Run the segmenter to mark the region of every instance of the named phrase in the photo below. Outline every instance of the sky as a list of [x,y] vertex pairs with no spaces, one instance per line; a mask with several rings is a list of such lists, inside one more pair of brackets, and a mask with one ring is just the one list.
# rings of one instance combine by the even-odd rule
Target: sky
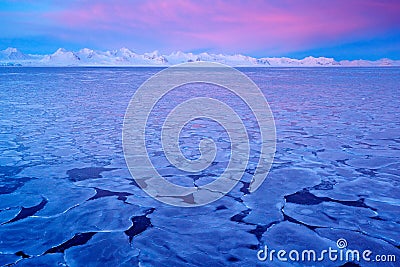
[[198,53],[202,52],[232,54],[238,53],[256,57],[286,56],[296,58],[302,58],[306,56],[319,56],[332,57],[338,60],[347,59],[366,59],[375,60],[381,58],[400,59],[400,0],[394,0],[264,0],[226,0],[196,0],[152,0],[148,1],[106,0],[95,1],[87,0],[41,0],[0,0],[0,50],[9,47],[15,47],[26,53],[50,54],[60,47],[75,51],[86,47],[99,50],[109,50],[126,47],[138,53],[149,52],[156,50],[163,54],[179,51]]

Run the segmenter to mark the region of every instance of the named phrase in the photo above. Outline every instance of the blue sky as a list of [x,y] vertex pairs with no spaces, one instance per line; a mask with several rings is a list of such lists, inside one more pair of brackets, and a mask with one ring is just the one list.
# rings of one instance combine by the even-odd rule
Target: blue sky
[[310,55],[332,57],[338,60],[345,59],[374,59],[385,58],[400,59],[400,1],[350,0],[327,1],[307,0],[295,1],[285,0],[262,1],[258,0],[252,1],[235,0],[231,1],[158,0],[148,1],[126,1],[120,0],[84,1],[37,1],[27,0],[17,1],[5,0],[0,2],[0,49],[16,47],[27,53],[51,53],[60,47],[72,50],[76,50],[86,47],[102,50],[116,49],[126,47],[140,53],[157,50],[165,54],[178,50],[188,52],[239,53],[258,57],[267,56],[286,56],[300,58]]

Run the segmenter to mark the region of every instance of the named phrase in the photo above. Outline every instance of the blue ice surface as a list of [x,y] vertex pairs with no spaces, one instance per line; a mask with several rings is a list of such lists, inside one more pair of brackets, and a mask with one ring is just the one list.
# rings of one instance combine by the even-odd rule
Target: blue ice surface
[[309,262],[262,262],[257,259],[257,252],[266,245],[271,249],[299,250],[336,248],[336,241],[341,238],[347,239],[348,249],[371,250],[375,254],[389,254],[397,256],[397,263],[354,262],[360,266],[398,266],[400,241],[400,152],[400,68],[240,68],[258,85],[268,100],[275,118],[277,134],[277,150],[271,171],[258,191],[248,195],[248,184],[259,157],[259,132],[254,117],[240,99],[222,88],[199,84],[175,89],[157,104],[147,126],[146,144],[153,163],[165,178],[178,184],[189,186],[206,184],[218,178],[229,161],[231,144],[223,127],[212,121],[202,120],[192,121],[184,127],[180,137],[181,152],[190,159],[200,156],[197,145],[202,136],[212,138],[218,146],[216,162],[209,169],[189,175],[173,167],[167,161],[160,145],[161,123],[174,105],[195,96],[213,97],[229,104],[243,117],[251,142],[251,158],[242,181],[226,196],[213,203],[197,208],[182,208],[165,205],[151,198],[140,189],[130,175],[123,156],[121,135],[124,113],[132,95],[143,82],[162,69],[158,68],[0,68],[0,266],[11,264],[18,266],[259,266],[301,266],[306,265],[341,266],[347,261],[313,263]]

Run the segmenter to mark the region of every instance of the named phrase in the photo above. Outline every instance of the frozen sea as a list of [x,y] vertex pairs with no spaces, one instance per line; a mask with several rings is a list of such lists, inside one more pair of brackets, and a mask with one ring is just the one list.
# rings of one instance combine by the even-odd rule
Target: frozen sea
[[[169,206],[151,198],[139,188],[131,176],[124,159],[121,136],[124,114],[131,97],[141,84],[162,69],[158,68],[0,68],[0,266],[380,266],[400,266],[400,68],[380,68],[241,68],[261,89],[268,101],[275,119],[277,139],[275,159],[266,180],[256,192],[249,194],[247,181],[254,171],[254,163],[251,159],[243,179],[228,195],[206,206],[191,208]],[[162,175],[176,184],[206,184],[220,175],[227,162],[230,145],[222,126],[207,120],[195,121],[183,128],[181,136],[182,151],[189,158],[198,156],[197,144],[203,135],[215,139],[218,148],[216,160],[210,169],[197,174],[188,175],[168,164],[159,146],[161,121],[171,106],[196,95],[217,98],[236,108],[247,126],[254,158],[259,154],[259,134],[250,111],[233,95],[222,88],[197,85],[178,89],[161,102],[149,121],[147,143],[151,159]],[[372,250],[371,260],[376,255],[395,255],[397,262],[371,262],[341,259],[333,261],[326,257],[322,262],[304,261],[280,261],[276,258],[262,262],[257,257],[258,251],[266,246],[271,250],[310,250],[337,249],[337,239],[345,239],[348,246],[342,250]]]

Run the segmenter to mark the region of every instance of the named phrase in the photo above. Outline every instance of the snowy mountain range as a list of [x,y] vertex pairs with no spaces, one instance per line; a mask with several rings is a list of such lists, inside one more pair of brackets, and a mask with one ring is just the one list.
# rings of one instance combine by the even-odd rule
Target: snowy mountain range
[[150,53],[138,54],[126,48],[110,51],[96,51],[91,49],[85,48],[75,52],[60,48],[52,54],[48,55],[39,55],[25,54],[15,48],[8,48],[0,52],[0,66],[168,66],[186,62],[202,61],[222,63],[231,66],[276,67],[311,67],[364,66],[368,67],[379,66],[400,66],[400,60],[382,59],[374,61],[362,60],[350,60],[337,61],[332,58],[310,56],[303,59],[295,59],[284,57],[278,58],[274,57],[256,58],[239,54],[233,55],[201,53],[197,54],[180,52],[175,52],[169,55],[162,55],[157,51]]

